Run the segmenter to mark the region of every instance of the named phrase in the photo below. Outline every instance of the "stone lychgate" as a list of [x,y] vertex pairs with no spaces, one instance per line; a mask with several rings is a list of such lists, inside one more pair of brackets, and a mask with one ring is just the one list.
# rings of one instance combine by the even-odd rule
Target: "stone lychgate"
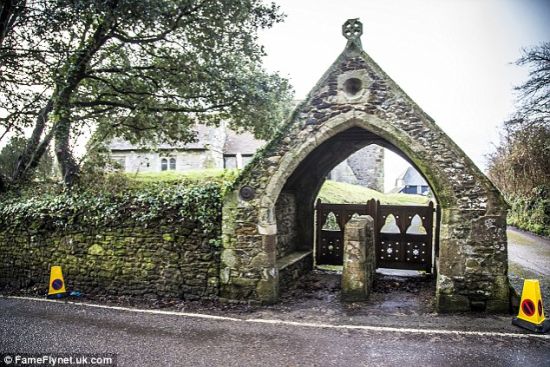
[[344,23],[343,31],[348,43],[343,51],[278,133],[244,170],[225,199],[223,211],[223,246],[220,270],[220,294],[224,298],[267,302],[277,302],[281,288],[296,280],[302,272],[311,268],[314,231],[313,209],[315,200],[328,172],[349,155],[366,146],[376,144],[396,152],[413,165],[426,179],[437,200],[441,214],[438,251],[435,255],[436,273],[436,302],[438,311],[447,312],[485,309],[490,312],[507,311],[509,298],[507,271],[506,204],[498,190],[464,153],[408,95],[363,51],[361,43],[362,26],[357,18]]

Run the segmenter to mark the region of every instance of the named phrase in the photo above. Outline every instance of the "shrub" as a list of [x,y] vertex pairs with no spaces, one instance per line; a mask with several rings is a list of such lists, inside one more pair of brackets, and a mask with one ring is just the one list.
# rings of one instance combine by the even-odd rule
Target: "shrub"
[[93,186],[84,186],[77,190],[65,191],[53,188],[43,191],[42,195],[36,195],[36,190],[15,197],[7,198],[0,203],[0,228],[22,228],[35,229],[47,227],[53,229],[82,228],[93,226],[108,226],[126,221],[141,223],[146,226],[153,222],[198,221],[205,231],[219,231],[221,220],[222,199],[225,188],[231,184],[231,177],[199,182],[182,179],[178,181],[160,182],[136,182],[122,175],[112,175],[104,181],[95,182]]
[[544,236],[550,236],[550,186],[539,186],[532,190],[532,194],[527,196],[521,196],[509,197],[511,208],[508,217],[508,223],[519,228]]

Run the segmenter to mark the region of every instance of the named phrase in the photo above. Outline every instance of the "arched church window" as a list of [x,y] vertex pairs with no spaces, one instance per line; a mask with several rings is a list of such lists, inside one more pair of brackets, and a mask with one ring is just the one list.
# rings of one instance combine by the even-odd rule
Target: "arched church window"
[[165,158],[164,157],[161,161],[161,171],[166,171],[168,168],[168,160]]

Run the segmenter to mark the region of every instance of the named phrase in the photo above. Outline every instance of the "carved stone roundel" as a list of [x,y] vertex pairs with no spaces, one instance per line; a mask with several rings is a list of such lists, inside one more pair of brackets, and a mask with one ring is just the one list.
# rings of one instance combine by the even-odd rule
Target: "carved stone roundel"
[[242,199],[247,201],[252,200],[255,196],[255,189],[250,186],[244,186],[240,189],[239,193]]

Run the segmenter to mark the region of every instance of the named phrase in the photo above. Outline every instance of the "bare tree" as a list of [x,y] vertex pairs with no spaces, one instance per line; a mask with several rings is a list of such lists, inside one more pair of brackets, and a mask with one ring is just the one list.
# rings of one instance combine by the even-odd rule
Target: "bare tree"
[[515,88],[519,93],[519,101],[520,103],[518,113],[520,117],[518,121],[542,124],[550,124],[549,116],[550,114],[550,42],[545,42],[538,46],[524,50],[524,54],[516,63],[522,66],[527,66],[530,70],[528,80],[523,84]]
[[494,153],[489,156],[489,174],[492,180],[508,198],[521,197],[528,197],[534,193],[536,188],[550,187],[550,42],[545,42],[538,46],[524,50],[524,55],[515,63],[530,68],[529,77],[526,82],[515,88],[519,93],[517,112],[511,120],[505,122],[501,142]]

